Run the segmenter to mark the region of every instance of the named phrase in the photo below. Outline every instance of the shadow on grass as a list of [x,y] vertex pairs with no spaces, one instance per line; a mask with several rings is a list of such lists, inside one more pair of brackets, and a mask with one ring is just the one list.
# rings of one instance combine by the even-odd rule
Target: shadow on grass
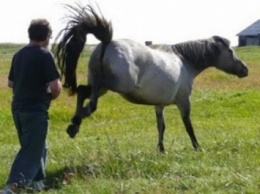
[[47,176],[45,182],[49,189],[56,190],[60,190],[67,182],[68,181],[66,175],[67,174],[70,172],[69,168],[65,167],[63,168],[55,171],[51,171],[47,172]]
[[47,172],[47,176],[45,182],[48,188],[48,190],[61,190],[62,188],[63,187],[72,182],[74,178],[87,179],[95,177],[97,177],[99,173],[98,173],[95,165],[83,165],[81,166],[77,165],[75,166],[66,166],[60,169],[53,171],[49,171]]

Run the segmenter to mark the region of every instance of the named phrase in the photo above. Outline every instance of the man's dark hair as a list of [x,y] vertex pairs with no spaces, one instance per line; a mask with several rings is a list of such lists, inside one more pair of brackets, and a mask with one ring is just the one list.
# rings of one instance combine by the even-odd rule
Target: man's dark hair
[[49,22],[45,19],[34,19],[36,20],[32,20],[28,29],[28,32],[30,40],[39,41],[44,41],[48,38],[47,37],[51,36],[52,32]]

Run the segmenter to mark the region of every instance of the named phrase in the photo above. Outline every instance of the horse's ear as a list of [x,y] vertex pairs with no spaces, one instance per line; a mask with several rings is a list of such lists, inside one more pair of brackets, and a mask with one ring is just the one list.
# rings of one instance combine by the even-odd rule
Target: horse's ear
[[230,45],[230,41],[228,39],[218,36],[213,36],[212,38],[214,42],[218,43],[222,43],[223,44],[227,47],[231,46]]

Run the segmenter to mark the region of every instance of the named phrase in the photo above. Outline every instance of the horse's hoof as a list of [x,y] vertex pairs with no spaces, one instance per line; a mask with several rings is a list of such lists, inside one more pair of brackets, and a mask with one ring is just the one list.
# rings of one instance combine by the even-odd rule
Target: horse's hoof
[[199,145],[198,144],[195,146],[193,146],[195,150],[196,151],[200,151],[201,149]]
[[67,129],[67,132],[70,138],[74,138],[79,131],[79,126],[78,125],[70,124]]
[[162,145],[158,145],[159,153],[164,154],[165,152],[164,146]]
[[159,154],[164,155],[168,155],[168,152],[164,150],[159,150]]

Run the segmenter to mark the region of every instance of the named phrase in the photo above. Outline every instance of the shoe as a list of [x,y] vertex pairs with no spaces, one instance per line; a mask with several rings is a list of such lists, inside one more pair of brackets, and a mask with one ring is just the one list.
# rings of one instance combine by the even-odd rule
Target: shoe
[[38,191],[47,190],[48,188],[43,182],[42,180],[38,181],[33,181],[31,187],[32,185],[33,190]]
[[[8,186],[6,186],[3,190],[2,192],[1,190],[1,194],[17,194]],[[15,190],[17,187],[16,185]]]

